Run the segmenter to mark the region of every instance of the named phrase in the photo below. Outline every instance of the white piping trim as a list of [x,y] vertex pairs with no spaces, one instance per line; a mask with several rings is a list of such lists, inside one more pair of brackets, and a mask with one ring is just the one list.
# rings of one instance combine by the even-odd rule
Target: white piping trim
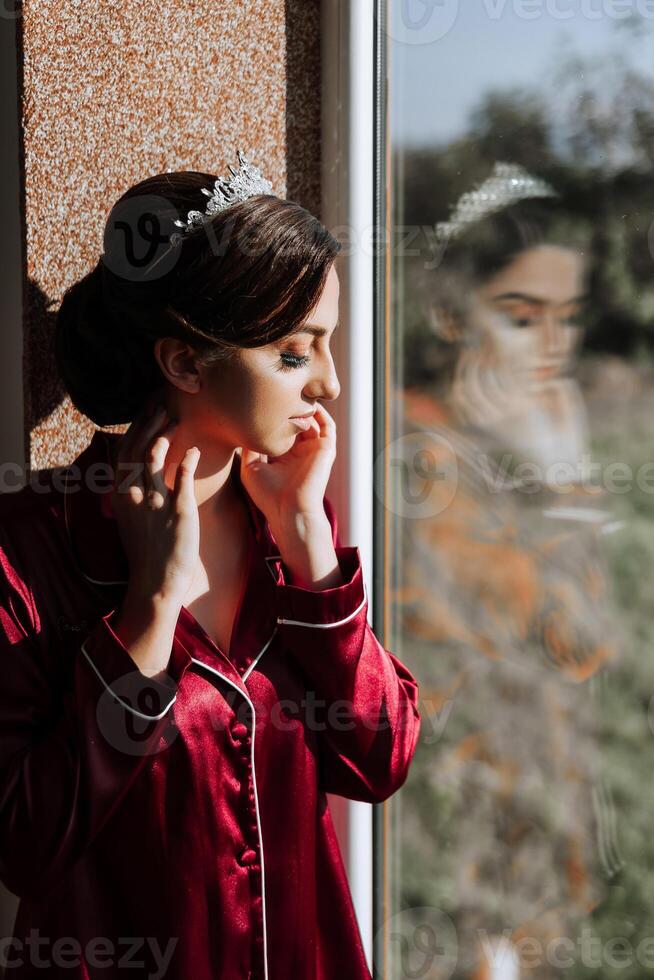
[[135,715],[146,720],[159,720],[165,715],[176,700],[177,696],[176,693],[163,711],[156,715],[148,715],[133,708],[126,702],[108,685],[86,650],[84,641],[81,646],[81,649],[89,663],[104,686],[121,704],[124,708],[130,711]]
[[242,676],[242,680],[245,681],[253,669],[256,665],[263,654],[269,646],[278,631],[276,626],[273,633],[260,652],[243,674]]
[[276,584],[277,581],[275,573],[273,569],[269,563],[274,560],[281,560],[283,556],[279,555],[272,555],[268,556],[265,556],[265,560],[267,564],[268,569],[270,572]]
[[[256,714],[253,703],[245,692],[232,681],[214,668],[192,657],[194,663],[222,678],[243,696],[249,705],[252,711],[253,726],[251,744],[251,760],[253,784],[255,799],[255,806],[261,858],[262,898],[263,918],[264,960],[264,979],[268,980],[267,943],[267,935],[265,889],[265,866],[261,826],[254,757],[254,749],[256,729]],[[264,649],[269,645],[270,639]]]
[[315,628],[322,628],[324,629],[337,627],[348,622],[356,616],[363,608],[367,601],[367,597],[365,583],[363,583],[364,598],[356,609],[347,616],[337,621],[329,623],[313,623],[300,621],[278,617],[276,622],[279,624],[296,625]]

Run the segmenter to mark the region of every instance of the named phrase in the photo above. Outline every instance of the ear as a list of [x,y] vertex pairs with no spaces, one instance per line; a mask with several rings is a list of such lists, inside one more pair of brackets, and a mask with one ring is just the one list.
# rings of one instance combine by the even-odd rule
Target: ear
[[197,353],[187,342],[175,337],[161,337],[156,339],[153,349],[153,354],[165,379],[172,385],[182,391],[194,393],[201,389],[201,375],[196,363]]
[[429,321],[432,332],[441,339],[450,343],[459,343],[463,340],[460,321],[451,311],[444,307],[437,307],[433,306],[429,308]]

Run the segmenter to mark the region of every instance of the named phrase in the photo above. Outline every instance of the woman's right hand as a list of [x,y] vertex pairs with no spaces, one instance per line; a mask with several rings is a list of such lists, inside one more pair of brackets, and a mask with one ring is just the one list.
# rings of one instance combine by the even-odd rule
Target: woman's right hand
[[191,585],[199,557],[199,516],[194,490],[194,475],[201,455],[197,446],[187,450],[176,470],[173,491],[169,490],[164,481],[165,463],[176,421],[170,419],[163,405],[158,403],[154,415],[140,415],[116,444],[115,477],[111,500],[120,535],[129,563],[129,580],[128,591],[131,596],[158,600],[181,606]]

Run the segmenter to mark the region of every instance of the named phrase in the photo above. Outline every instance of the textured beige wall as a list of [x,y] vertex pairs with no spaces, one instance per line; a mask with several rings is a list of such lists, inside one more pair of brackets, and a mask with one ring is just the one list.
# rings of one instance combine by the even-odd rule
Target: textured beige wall
[[24,378],[27,457],[31,469],[69,463],[88,442],[96,426],[74,409],[57,381],[52,354],[54,315],[66,287],[94,265],[101,250],[103,226],[112,204],[129,186],[154,173],[172,169],[196,169],[223,175],[240,147],[273,183],[273,193],[296,200],[320,217],[320,87],[319,0],[24,0],[23,15],[18,22],[20,111],[24,144],[23,196],[24,230]]

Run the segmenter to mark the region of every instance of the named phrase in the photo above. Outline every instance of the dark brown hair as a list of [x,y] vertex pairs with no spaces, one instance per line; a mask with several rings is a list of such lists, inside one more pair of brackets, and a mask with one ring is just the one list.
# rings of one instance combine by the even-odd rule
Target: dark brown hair
[[[131,423],[143,408],[150,394],[165,382],[153,352],[155,339],[169,335],[181,338],[197,349],[200,363],[207,365],[231,357],[236,349],[264,346],[298,330],[318,301],[331,266],[342,246],[321,223],[298,203],[263,194],[230,206],[187,234],[173,223],[178,219],[186,221],[189,210],[204,213],[208,199],[201,188],[213,189],[216,177],[193,170],[152,176],[129,189],[111,210],[104,233],[104,251],[94,269],[66,290],[56,320],[55,353],[59,373],[75,407],[99,426]],[[181,241],[173,248],[168,240],[173,233],[181,234]]]

